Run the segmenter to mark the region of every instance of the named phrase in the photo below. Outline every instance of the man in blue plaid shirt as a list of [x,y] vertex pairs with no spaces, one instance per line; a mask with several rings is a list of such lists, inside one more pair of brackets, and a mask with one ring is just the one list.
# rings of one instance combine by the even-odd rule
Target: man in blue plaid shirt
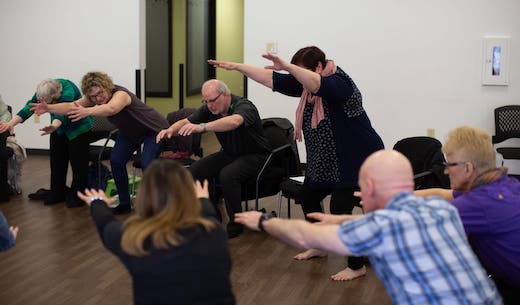
[[344,255],[368,256],[375,271],[384,284],[390,298],[394,304],[502,304],[501,298],[492,282],[487,276],[468,244],[457,210],[448,202],[438,197],[419,198],[412,194],[414,186],[412,169],[408,160],[400,153],[390,150],[382,150],[373,154],[365,161],[360,170],[359,183],[362,193],[363,205],[366,215],[327,215],[320,213],[314,213],[307,215],[321,221],[321,225],[310,224],[302,220],[284,220],[270,217],[257,212],[238,213],[235,220],[252,229],[263,230],[292,245],[304,248],[315,248]]

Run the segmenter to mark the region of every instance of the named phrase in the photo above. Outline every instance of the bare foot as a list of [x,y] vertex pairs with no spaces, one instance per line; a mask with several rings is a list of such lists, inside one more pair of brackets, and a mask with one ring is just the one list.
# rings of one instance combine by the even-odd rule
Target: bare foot
[[365,275],[367,271],[365,266],[363,266],[363,267],[357,270],[353,270],[349,268],[348,267],[341,271],[331,276],[331,279],[337,281],[349,281]]
[[310,259],[316,257],[324,257],[328,255],[328,253],[317,249],[309,249],[305,251],[301,253],[300,253],[293,257],[294,259],[299,260],[305,260]]

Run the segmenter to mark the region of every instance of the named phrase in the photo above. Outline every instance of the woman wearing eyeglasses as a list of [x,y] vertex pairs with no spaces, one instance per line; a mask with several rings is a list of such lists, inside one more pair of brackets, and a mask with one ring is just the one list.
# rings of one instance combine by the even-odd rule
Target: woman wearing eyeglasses
[[152,160],[158,157],[162,149],[162,143],[156,143],[155,139],[158,131],[169,127],[168,121],[159,112],[143,103],[137,96],[124,87],[114,84],[111,78],[103,72],[89,72],[82,78],[81,89],[84,96],[73,103],[50,105],[43,103],[32,104],[34,110],[38,115],[47,112],[66,115],[74,122],[89,116],[100,116],[107,117],[109,121],[117,127],[119,131],[114,147],[111,153],[110,161],[112,172],[118,192],[120,204],[113,209],[114,214],[130,213],[131,209],[128,181],[128,176],[126,165],[135,151],[143,144],[141,163],[144,171]]
[[159,159],[152,162],[144,174],[136,200],[135,213],[122,223],[115,218],[107,207],[113,200],[107,199],[102,190],[88,190],[78,194],[90,207],[92,216],[105,247],[118,257],[128,270],[133,280],[134,303],[156,305],[165,304],[230,305],[235,304],[230,282],[231,262],[226,233],[216,219],[216,211],[208,198],[208,184],[206,180],[203,185],[194,182],[189,171],[175,161],[167,159]]
[[[363,161],[372,153],[383,148],[383,142],[373,128],[363,107],[361,94],[353,80],[331,60],[327,60],[324,52],[317,47],[311,46],[297,50],[290,63],[271,53],[263,54],[264,58],[272,62],[272,65],[261,68],[238,63],[209,60],[208,63],[227,70],[235,70],[273,90],[289,96],[300,96],[300,102],[296,110],[295,137],[300,142],[304,133],[307,156],[307,170],[302,193],[298,201],[301,205],[305,215],[312,212],[322,212],[321,202],[327,195],[332,194],[330,208],[332,214],[351,214],[357,199],[352,195],[358,188],[358,171]],[[336,280],[349,280],[364,275],[366,271],[361,258],[350,258],[348,268],[331,277]],[[295,259],[306,259],[316,256],[325,256],[327,253],[311,249],[296,256]],[[278,73],[283,70],[289,73]]]

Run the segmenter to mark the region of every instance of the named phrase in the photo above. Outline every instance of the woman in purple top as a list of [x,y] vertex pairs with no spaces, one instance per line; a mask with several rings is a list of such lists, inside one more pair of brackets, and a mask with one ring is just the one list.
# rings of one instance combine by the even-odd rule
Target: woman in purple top
[[142,159],[141,159],[143,171],[152,160],[158,157],[162,149],[162,143],[156,143],[155,138],[159,131],[169,127],[167,120],[159,112],[143,103],[137,96],[125,88],[114,84],[112,80],[107,74],[100,72],[89,72],[82,78],[81,89],[84,96],[73,103],[68,103],[49,105],[44,103],[32,104],[34,110],[38,115],[47,112],[68,115],[73,122],[88,116],[104,116],[119,129],[119,133],[112,151],[110,161],[113,175],[118,192],[120,204],[113,209],[114,214],[122,214],[131,212],[131,208],[126,164],[139,146],[143,143]]
[[481,262],[493,279],[506,304],[517,304],[520,299],[520,183],[517,179],[507,176],[507,168],[496,168],[496,154],[489,134],[482,129],[466,126],[455,129],[449,133],[443,147],[447,162],[445,172],[450,178],[451,190],[433,189],[418,191],[419,195],[439,195],[451,201],[458,211],[470,243]]
[[[371,125],[370,121],[362,105],[361,93],[351,78],[331,60],[327,60],[323,51],[313,45],[298,50],[289,63],[270,53],[262,55],[272,62],[272,66],[261,68],[238,63],[209,60],[209,64],[229,70],[235,70],[273,90],[289,96],[301,97],[296,113],[295,128],[295,138],[301,141],[303,133],[307,155],[307,168],[302,194],[297,200],[302,206],[304,214],[322,211],[321,202],[327,195],[331,195],[330,211],[334,214],[351,214],[354,204],[358,202],[352,193],[358,189],[358,172],[363,161],[372,153],[383,148],[383,142]],[[334,280],[349,280],[364,275],[366,271],[361,258],[349,258],[349,267],[333,276]],[[295,259],[306,259],[316,256],[325,256],[326,252],[311,249],[296,256]],[[289,73],[280,73],[275,71],[285,71]]]

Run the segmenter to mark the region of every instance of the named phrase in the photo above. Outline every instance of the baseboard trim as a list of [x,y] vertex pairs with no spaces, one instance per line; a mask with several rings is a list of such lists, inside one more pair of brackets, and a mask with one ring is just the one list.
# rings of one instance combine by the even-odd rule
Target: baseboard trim
[[28,155],[44,155],[48,156],[50,154],[50,150],[48,149],[26,149],[27,156]]

